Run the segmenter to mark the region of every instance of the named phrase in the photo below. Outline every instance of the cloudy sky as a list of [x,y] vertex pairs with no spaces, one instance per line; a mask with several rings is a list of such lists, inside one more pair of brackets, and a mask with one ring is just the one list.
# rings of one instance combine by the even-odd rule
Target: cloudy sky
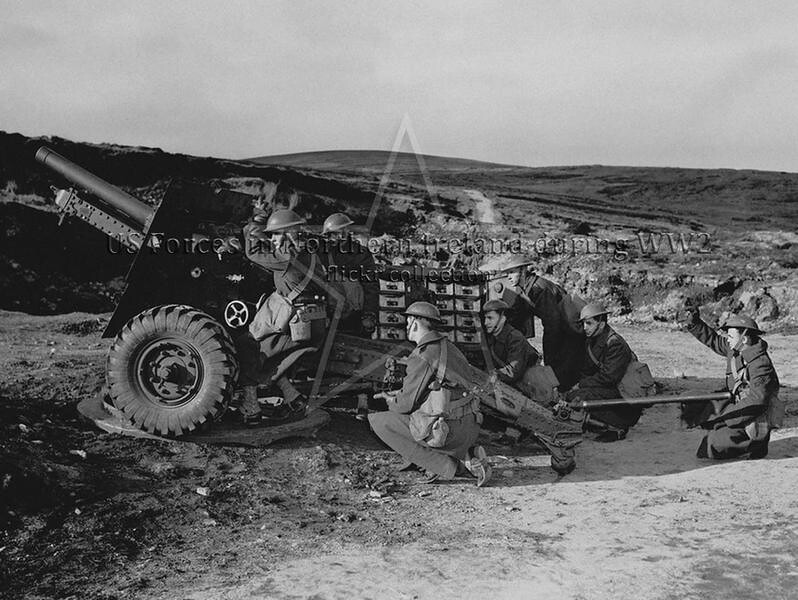
[[57,135],[75,140],[153,146],[169,151],[236,158],[327,149],[390,149],[402,118],[408,114],[422,152],[534,166],[578,164],[751,168],[798,171],[798,4],[791,2],[684,1],[444,2],[163,1],[108,2],[0,0],[0,130],[37,135]]

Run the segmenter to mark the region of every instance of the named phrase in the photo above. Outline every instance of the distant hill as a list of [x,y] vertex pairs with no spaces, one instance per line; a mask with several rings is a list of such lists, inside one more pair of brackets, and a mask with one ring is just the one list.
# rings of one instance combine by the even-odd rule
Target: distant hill
[[[265,156],[247,159],[250,162],[266,165],[277,165],[308,169],[346,172],[381,173],[385,170],[391,155],[390,151],[372,150],[334,150]],[[397,174],[414,173],[419,172],[419,158],[423,161],[425,167],[432,171],[503,170],[517,168],[509,165],[458,158],[429,155],[417,155],[410,153],[398,152],[395,157],[392,172]]]

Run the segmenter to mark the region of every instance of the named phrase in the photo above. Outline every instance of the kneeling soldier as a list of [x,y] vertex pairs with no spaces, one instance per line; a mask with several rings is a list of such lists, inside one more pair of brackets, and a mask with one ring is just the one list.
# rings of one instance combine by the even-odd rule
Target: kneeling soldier
[[[621,398],[618,387],[630,364],[635,358],[627,342],[609,326],[607,319],[608,311],[598,303],[589,303],[581,310],[580,317],[586,337],[585,351],[586,357],[579,381],[567,394],[567,401],[578,401]],[[623,439],[630,427],[637,423],[642,413],[641,406],[622,405],[617,407],[598,409],[590,412],[585,423],[586,429],[602,432],[597,441],[609,442]]]
[[376,395],[386,400],[388,412],[371,413],[368,418],[372,429],[381,440],[402,456],[408,465],[414,464],[428,472],[427,482],[443,479],[451,479],[466,469],[477,478],[477,485],[481,487],[488,481],[491,473],[483,447],[475,445],[478,437],[482,416],[479,410],[479,397],[472,393],[469,379],[470,367],[466,359],[456,346],[435,328],[441,323],[439,310],[428,302],[415,302],[406,310],[408,339],[418,345],[406,360],[406,373],[401,390]]
[[767,352],[768,344],[759,337],[764,333],[753,319],[737,315],[730,317],[721,328],[726,331],[726,337],[718,334],[701,319],[697,308],[692,308],[688,331],[697,339],[716,353],[727,358],[726,385],[733,398],[715,405],[715,414],[706,424],[712,427],[702,441],[697,453],[698,458],[733,458],[749,452],[751,458],[762,458],[767,455],[771,429],[781,425],[779,411],[780,402],[778,398],[779,380]]
[[528,368],[538,363],[540,357],[537,351],[527,340],[523,334],[508,322],[506,312],[509,308],[508,304],[501,300],[490,300],[483,306],[483,316],[484,324],[487,335],[487,344],[493,364],[494,372],[498,380],[508,384],[523,392],[527,393],[523,385],[523,377]]

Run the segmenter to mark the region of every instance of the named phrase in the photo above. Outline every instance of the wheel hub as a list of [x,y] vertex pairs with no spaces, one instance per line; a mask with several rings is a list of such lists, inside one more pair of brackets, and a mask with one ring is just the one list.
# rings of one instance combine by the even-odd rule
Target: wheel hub
[[136,375],[140,386],[149,399],[159,404],[172,407],[180,406],[190,401],[201,386],[203,377],[202,361],[199,354],[192,345],[182,340],[171,338],[162,338],[152,342],[142,349],[136,365]]

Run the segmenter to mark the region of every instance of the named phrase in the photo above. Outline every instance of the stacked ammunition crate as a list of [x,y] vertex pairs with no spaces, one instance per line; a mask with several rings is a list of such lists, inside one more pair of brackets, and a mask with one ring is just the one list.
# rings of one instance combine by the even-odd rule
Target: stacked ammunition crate
[[407,306],[407,284],[403,281],[391,281],[380,279],[379,306],[377,338],[385,340],[406,340],[405,326],[406,318],[403,313]]
[[482,330],[480,315],[483,297],[487,290],[485,282],[467,283],[445,283],[437,281],[438,273],[430,278],[427,270],[415,274],[409,281],[393,281],[390,276],[380,280],[378,326],[376,335],[377,339],[402,341],[406,340],[406,318],[403,313],[412,302],[418,300],[428,300],[436,305],[440,311],[442,322],[442,330],[452,342],[456,344],[473,365],[480,366],[484,364],[483,352],[481,348]]
[[427,286],[429,290],[435,294],[435,303],[440,310],[443,323],[443,330],[449,338],[453,342],[460,348],[473,364],[478,364],[482,362],[480,345],[482,332],[480,315],[483,286],[479,284],[443,283],[428,281]]

